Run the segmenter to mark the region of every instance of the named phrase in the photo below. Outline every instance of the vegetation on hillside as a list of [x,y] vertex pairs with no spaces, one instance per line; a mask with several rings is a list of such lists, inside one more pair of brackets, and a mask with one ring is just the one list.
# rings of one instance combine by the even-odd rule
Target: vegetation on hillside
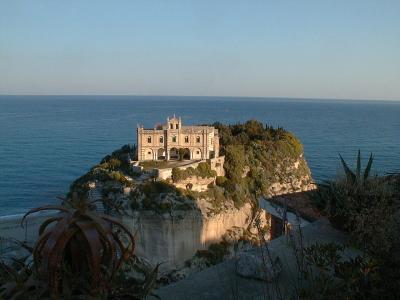
[[192,210],[196,208],[193,197],[184,190],[176,188],[175,186],[165,181],[148,181],[138,186],[130,193],[130,205],[132,210],[151,210],[161,214],[165,213],[169,213],[173,210]]
[[204,178],[209,178],[216,177],[217,175],[216,171],[212,170],[210,164],[206,162],[200,162],[196,168],[190,167],[183,169],[176,167],[172,169],[172,179],[174,182],[178,182],[194,176]]
[[170,163],[168,161],[163,160],[159,161],[143,161],[138,164],[143,167],[146,170],[151,170],[155,168],[159,168],[162,169],[168,167]]
[[[247,197],[257,195],[268,195],[271,184],[276,182],[283,183],[289,183],[294,176],[297,180],[303,176],[309,176],[310,172],[306,164],[305,160],[299,159],[303,153],[303,147],[299,140],[291,133],[280,127],[276,128],[261,123],[255,120],[250,120],[243,124],[225,125],[216,122],[214,125],[219,131],[221,151],[220,155],[225,155],[225,161],[224,168],[226,172],[226,178],[220,179],[218,185],[224,187],[229,194],[236,199],[236,203],[243,203],[245,199],[238,199],[237,194]],[[299,160],[299,167],[293,170],[293,164]]]
[[[344,248],[314,247],[309,257],[311,263],[324,270],[317,279],[319,280],[318,293],[306,289],[305,298],[323,298],[328,295],[335,295],[335,299],[400,299],[400,255],[400,240],[398,232],[400,231],[400,174],[384,176],[369,176],[373,160],[372,154],[363,172],[361,166],[361,154],[358,152],[355,172],[347,164],[340,156],[344,171],[344,176],[320,184],[313,197],[314,205],[329,218],[333,226],[350,234],[355,247],[362,253],[349,261],[333,260]],[[319,266],[317,262],[324,262],[324,266]]]
[[90,188],[88,183],[92,181],[99,181],[104,183],[108,182],[117,183],[123,186],[129,186],[130,182],[127,180],[127,176],[133,176],[130,160],[133,160],[136,156],[136,145],[124,145],[119,149],[104,157],[101,162],[93,167],[85,174],[77,179],[71,184],[70,189],[71,193],[68,195],[71,196],[73,191],[82,196],[88,192]]
[[[261,195],[269,195],[269,189],[274,182],[290,185],[292,181],[301,179],[310,180],[310,172],[304,159],[300,159],[303,153],[303,147],[297,138],[291,133],[279,127],[275,128],[263,124],[252,119],[243,124],[225,125],[218,123],[212,124],[219,130],[220,140],[220,155],[225,155],[224,168],[227,176],[217,177],[216,171],[212,170],[209,163],[202,162],[195,168],[190,167],[184,170],[175,167],[172,171],[172,179],[175,183],[191,177],[216,178],[216,186],[210,185],[209,191],[199,193],[191,190],[191,184],[188,185],[186,190],[181,190],[169,185],[169,192],[162,192],[166,194],[174,195],[179,199],[186,198],[190,201],[201,198],[210,200],[213,205],[213,211],[219,212],[227,201],[233,201],[236,207],[240,208],[246,202],[256,203],[255,199]],[[127,178],[136,176],[132,172],[129,162],[136,157],[136,146],[125,145],[120,149],[105,157],[85,175],[77,179],[71,186],[71,191],[77,191],[81,194],[85,194],[89,189],[88,182],[97,180],[108,185],[117,184],[121,187],[133,186]],[[155,193],[142,193],[148,189],[158,190],[158,183],[151,181],[145,183],[145,187],[137,187],[135,192],[130,195],[131,207],[135,209],[154,209],[164,213],[171,205],[158,198]],[[155,167],[164,167],[168,164],[163,161],[140,163],[146,169],[151,169]],[[194,206],[184,204],[184,208],[189,209]],[[298,168],[292,168],[295,162],[299,163]],[[301,184],[308,184],[308,181]]]

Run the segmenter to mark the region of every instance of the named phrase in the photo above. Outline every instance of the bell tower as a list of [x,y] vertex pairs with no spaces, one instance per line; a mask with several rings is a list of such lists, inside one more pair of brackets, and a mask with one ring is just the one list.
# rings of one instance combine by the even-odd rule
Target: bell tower
[[175,115],[171,118],[167,117],[167,122],[168,130],[177,130],[181,129],[182,125],[180,116],[179,118],[174,117],[176,116]]

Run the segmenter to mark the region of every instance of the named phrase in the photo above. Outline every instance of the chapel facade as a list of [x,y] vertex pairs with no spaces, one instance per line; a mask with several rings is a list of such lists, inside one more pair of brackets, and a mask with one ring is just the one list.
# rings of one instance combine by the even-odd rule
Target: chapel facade
[[181,119],[175,117],[167,118],[167,124],[156,126],[152,129],[146,129],[142,126],[138,126],[137,131],[137,148],[139,161],[152,160],[178,160],[183,153],[182,159],[197,160],[215,158],[219,156],[219,141],[218,130],[211,126],[183,126]]

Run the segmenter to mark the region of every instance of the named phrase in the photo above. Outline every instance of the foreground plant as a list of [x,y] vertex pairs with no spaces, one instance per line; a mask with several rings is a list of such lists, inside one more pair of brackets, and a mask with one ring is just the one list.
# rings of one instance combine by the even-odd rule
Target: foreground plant
[[[314,203],[329,219],[332,225],[337,228],[348,232],[351,238],[352,245],[360,251],[362,260],[358,258],[343,266],[342,273],[338,273],[338,266],[334,267],[336,277],[343,278],[349,277],[342,283],[352,282],[354,289],[348,286],[337,288],[342,291],[345,287],[350,293],[348,299],[358,298],[353,295],[363,295],[361,299],[400,299],[400,261],[399,257],[400,249],[400,239],[398,233],[400,229],[400,174],[393,174],[386,176],[369,176],[373,160],[372,154],[363,173],[361,169],[361,163],[360,152],[358,152],[356,170],[352,171],[344,160],[340,157],[344,169],[345,177],[320,184],[313,198]],[[373,270],[374,275],[368,279],[365,273]],[[357,270],[364,270],[356,274]],[[368,290],[368,293],[360,293]]]
[[371,205],[368,200],[371,198],[375,198],[383,192],[378,189],[382,186],[380,184],[376,190],[376,178],[370,178],[370,173],[373,161],[373,156],[371,152],[365,171],[361,172],[361,154],[358,150],[356,171],[351,170],[340,154],[339,155],[344,171],[345,177],[334,180],[325,181],[318,185],[318,189],[314,194],[313,200],[315,205],[327,215],[333,226],[342,230],[348,230],[350,215],[353,212],[358,212],[365,207]]
[[[108,282],[115,274],[123,260],[133,255],[134,247],[134,238],[128,229],[118,220],[112,217],[94,212],[92,204],[85,199],[74,194],[71,199],[64,199],[64,206],[46,206],[32,209],[23,217],[22,222],[31,214],[41,211],[49,210],[58,211],[57,215],[46,220],[39,228],[39,238],[36,243],[33,252],[33,258],[36,265],[54,293],[58,292],[63,281],[67,280],[62,268],[67,266],[73,274],[91,274],[90,285],[92,291],[108,290]],[[127,238],[128,244],[123,243],[123,234]],[[109,272],[102,272],[101,268],[106,268]]]
[[371,153],[366,167],[363,173],[363,176],[361,176],[361,153],[359,149],[357,157],[357,164],[355,172],[354,172],[350,169],[345,161],[339,153],[339,155],[343,168],[344,169],[347,181],[352,184],[363,184],[368,180],[372,165],[374,159],[372,153]]
[[[44,282],[35,279],[37,276],[33,264],[29,259],[29,255],[25,255],[17,259],[17,258],[0,259],[0,299],[25,299],[29,298],[36,299],[42,299],[49,292],[48,287]],[[12,242],[17,246],[23,245],[16,241]]]
[[50,205],[32,209],[23,216],[22,224],[29,215],[42,211],[54,211],[59,212],[50,217],[42,223],[39,229],[39,237],[32,250],[32,263],[22,262],[17,267],[1,263],[0,282],[0,298],[11,299],[42,299],[48,297],[60,299],[69,299],[74,298],[87,299],[91,298],[100,299],[141,299],[148,295],[153,287],[157,273],[158,267],[149,271],[142,270],[145,280],[140,281],[130,275],[129,268],[134,266],[133,260],[137,266],[137,260],[134,255],[135,241],[134,237],[127,227],[117,219],[110,216],[96,212],[94,203],[89,201],[84,197],[79,197],[74,193],[71,198],[63,199],[63,205]]

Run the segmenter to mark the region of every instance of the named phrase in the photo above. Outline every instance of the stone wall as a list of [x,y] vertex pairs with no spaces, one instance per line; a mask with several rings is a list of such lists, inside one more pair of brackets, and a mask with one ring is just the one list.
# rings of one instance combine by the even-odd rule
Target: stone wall
[[178,188],[186,189],[187,185],[190,184],[192,185],[191,190],[195,191],[200,192],[206,191],[208,189],[208,185],[215,182],[215,178],[214,177],[210,178],[205,178],[194,176],[190,176],[184,180],[174,183],[174,185]]
[[[214,159],[196,161],[192,163],[187,164],[183,166],[179,166],[178,168],[182,170],[184,170],[188,168],[189,167],[195,168],[202,162],[209,162],[211,166],[211,169],[216,171],[217,172],[217,176],[224,176],[225,172],[223,167],[224,163],[224,156],[220,156],[222,157],[212,158]],[[156,174],[157,179],[161,180],[165,180],[172,177],[172,168],[164,168],[162,169],[156,169],[157,175]]]
[[[172,177],[172,169],[174,168],[164,168],[162,169],[156,169],[157,176],[156,174],[157,179],[164,180],[165,180]],[[179,169],[184,170],[190,167],[195,168],[197,167],[200,162],[204,162],[206,160],[200,160],[202,161],[197,161],[181,166],[178,167]]]

